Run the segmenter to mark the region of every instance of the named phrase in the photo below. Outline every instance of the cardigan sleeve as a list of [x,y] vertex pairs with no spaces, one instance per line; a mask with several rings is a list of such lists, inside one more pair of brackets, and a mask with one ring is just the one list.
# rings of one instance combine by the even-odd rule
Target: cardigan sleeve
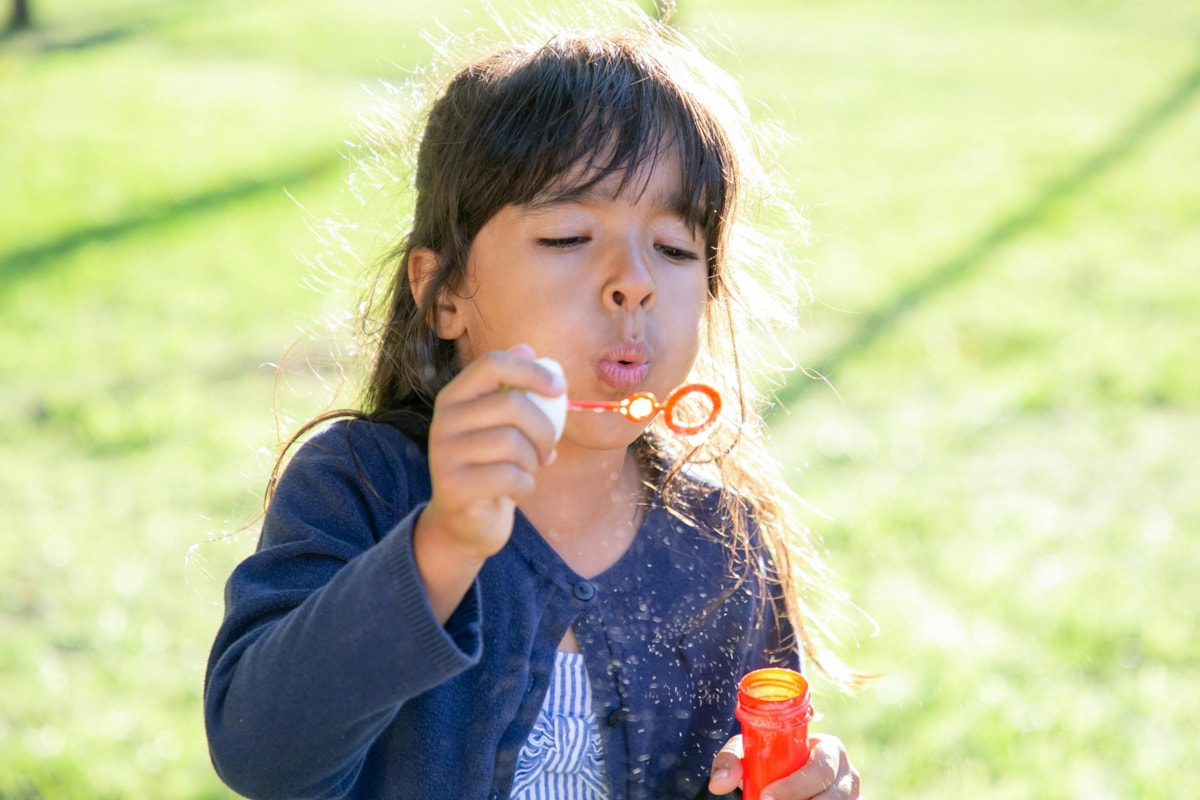
[[258,550],[235,569],[226,586],[226,613],[211,652],[205,684],[205,717],[213,765],[231,788],[252,798],[337,796],[356,777],[372,744],[404,703],[477,663],[481,652],[479,593],[475,586],[445,626],[439,624],[427,601],[412,553],[412,528],[427,499],[428,474],[423,457],[395,433],[389,437],[368,422],[341,423],[303,445],[285,470],[264,519]]

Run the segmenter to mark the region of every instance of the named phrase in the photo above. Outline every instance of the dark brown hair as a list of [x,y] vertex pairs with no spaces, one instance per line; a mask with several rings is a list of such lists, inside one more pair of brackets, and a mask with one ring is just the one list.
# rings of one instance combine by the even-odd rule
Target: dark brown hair
[[[691,378],[716,386],[726,403],[720,422],[698,442],[663,434],[656,420],[634,446],[644,466],[668,465],[653,477],[667,507],[686,517],[690,490],[697,476],[724,486],[722,518],[729,522],[721,534],[743,576],[764,568],[781,577],[787,613],[809,658],[840,686],[854,686],[862,677],[846,668],[825,643],[818,611],[833,593],[830,572],[806,528],[789,517],[790,493],[765,445],[756,362],[771,322],[787,318],[789,288],[803,279],[772,268],[786,263],[787,248],[745,221],[742,206],[779,201],[762,166],[746,108],[728,75],[700,55],[673,30],[644,17],[616,32],[557,33],[530,46],[505,46],[456,71],[433,100],[418,136],[411,229],[381,262],[382,291],[369,293],[363,323],[370,363],[358,409],[331,411],[310,421],[285,443],[268,487],[268,500],[287,450],[303,435],[333,417],[352,417],[396,424],[419,441],[425,436],[434,398],[460,368],[454,342],[437,339],[433,306],[439,293],[461,288],[471,245],[483,225],[506,205],[527,203],[546,194],[583,192],[614,174],[624,184],[673,154],[681,177],[680,215],[704,234],[709,281],[704,334]],[[416,247],[436,251],[439,264],[415,298],[406,264]],[[378,135],[370,151],[381,160],[395,151]],[[768,564],[756,557],[759,542],[766,545]]]
[[[581,193],[615,173],[624,181],[655,163],[667,147],[676,151],[682,180],[681,215],[705,234],[711,293],[720,292],[723,231],[735,197],[737,172],[733,148],[709,108],[697,102],[660,51],[647,47],[644,34],[605,38],[560,35],[533,49],[508,48],[486,57],[457,73],[433,105],[419,145],[415,178],[416,201],[411,232],[388,259],[394,266],[380,342],[366,396],[367,412],[380,412],[416,403],[427,406],[459,367],[452,342],[438,341],[433,332],[433,301],[442,290],[455,290],[462,284],[470,245],[483,225],[505,205],[527,203],[551,189],[580,164],[589,166],[587,179],[561,187],[561,194]],[[420,294],[426,301],[418,308],[405,266],[414,248],[428,248],[439,254],[439,268]]]

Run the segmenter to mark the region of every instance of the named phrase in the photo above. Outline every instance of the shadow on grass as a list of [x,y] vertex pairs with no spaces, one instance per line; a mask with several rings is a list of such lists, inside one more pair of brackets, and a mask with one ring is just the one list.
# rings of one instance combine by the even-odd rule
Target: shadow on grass
[[79,51],[91,49],[101,46],[115,44],[127,39],[143,34],[149,29],[149,25],[129,25],[79,33],[69,37],[58,38],[50,33],[40,37],[33,49],[38,52]]
[[37,8],[27,25],[15,29],[9,28],[0,34],[0,44],[9,43],[19,47],[28,54],[84,51],[120,43],[129,39],[150,34],[160,29],[200,15],[214,13],[213,3],[197,4],[183,4],[167,2],[152,2],[141,7],[126,9],[119,13],[128,20],[116,24],[97,15],[74,18],[67,16],[43,20],[37,16]]
[[1036,226],[1053,207],[1084,190],[1090,183],[1125,160],[1190,103],[1200,89],[1200,63],[1197,63],[1151,106],[1114,135],[1101,147],[1042,189],[1041,193],[1026,204],[998,221],[962,250],[930,269],[924,276],[895,294],[890,301],[867,315],[854,333],[816,364],[804,369],[813,380],[792,380],[778,393],[776,409],[786,407],[797,400],[816,384],[824,384],[848,361],[871,346],[882,334],[896,326],[902,318],[930,297],[979,271],[989,256]]
[[346,163],[342,157],[338,156],[310,163],[259,178],[248,179],[128,216],[112,222],[78,229],[51,241],[20,249],[0,256],[0,292],[12,283],[69,255],[81,247],[94,243],[111,241],[162,225],[176,222],[219,209],[223,206],[270,193],[282,193],[285,186],[297,186],[329,175]]

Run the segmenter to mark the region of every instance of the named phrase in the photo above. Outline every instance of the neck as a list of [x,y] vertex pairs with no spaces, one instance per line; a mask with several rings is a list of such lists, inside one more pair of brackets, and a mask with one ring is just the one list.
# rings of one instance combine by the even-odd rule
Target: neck
[[642,518],[644,490],[643,477],[632,448],[600,453],[594,451],[580,452],[562,446],[554,463],[538,471],[536,492],[521,505],[521,510],[548,543],[571,568],[585,577],[593,576],[615,563],[632,543]]

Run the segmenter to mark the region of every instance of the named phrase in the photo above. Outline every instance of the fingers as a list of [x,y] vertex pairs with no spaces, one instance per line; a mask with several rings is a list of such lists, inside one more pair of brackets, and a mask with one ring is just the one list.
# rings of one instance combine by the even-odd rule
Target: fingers
[[810,756],[806,765],[793,774],[774,783],[764,789],[763,797],[778,800],[857,800],[861,797],[860,777],[849,760],[843,743],[837,737],[826,734],[815,734],[809,738]]
[[546,396],[558,396],[566,389],[564,380],[534,360],[534,351],[526,345],[517,345],[507,351],[491,351],[468,363],[458,375],[439,394],[438,403],[450,404],[493,393],[503,388],[531,391]]
[[[461,459],[475,464],[492,463],[512,457],[520,459],[519,447],[514,449],[502,447],[505,443],[516,444],[515,440],[495,436],[480,438],[476,434],[501,428],[512,428],[527,439],[537,452],[537,464],[545,465],[549,461],[554,445],[554,429],[545,416],[525,395],[523,390],[550,397],[561,395],[565,389],[565,380],[533,361],[533,351],[525,345],[518,345],[508,351],[493,351],[471,362],[441,391],[436,399],[430,433],[430,449],[446,447],[460,437],[468,437],[470,441],[462,442]],[[471,453],[471,445],[481,445],[487,448],[477,453]]]
[[819,749],[825,762],[833,766],[835,773],[834,780],[828,788],[816,797],[820,800],[834,800],[844,798],[861,800],[861,780],[858,772],[853,766],[843,743],[835,736],[823,734],[817,737],[818,741],[814,748],[814,752]]
[[555,426],[520,389],[558,396],[566,389],[564,380],[532,361],[532,349],[520,345],[506,352],[491,352],[471,362],[437,395],[429,432],[429,465],[433,491],[424,528],[426,545],[447,544],[466,555],[484,559],[500,549],[510,533],[514,503],[520,503],[534,491],[536,473],[554,459]]
[[742,737],[738,735],[730,739],[723,747],[714,758],[709,786],[709,791],[713,794],[726,794],[731,792],[740,785],[742,778],[742,766],[741,759],[743,754]]
[[549,462],[554,446],[554,429],[548,418],[519,391],[497,391],[483,396],[469,398],[437,408],[430,428],[430,455],[436,452],[444,461],[465,465],[478,465],[509,462],[531,471]]

